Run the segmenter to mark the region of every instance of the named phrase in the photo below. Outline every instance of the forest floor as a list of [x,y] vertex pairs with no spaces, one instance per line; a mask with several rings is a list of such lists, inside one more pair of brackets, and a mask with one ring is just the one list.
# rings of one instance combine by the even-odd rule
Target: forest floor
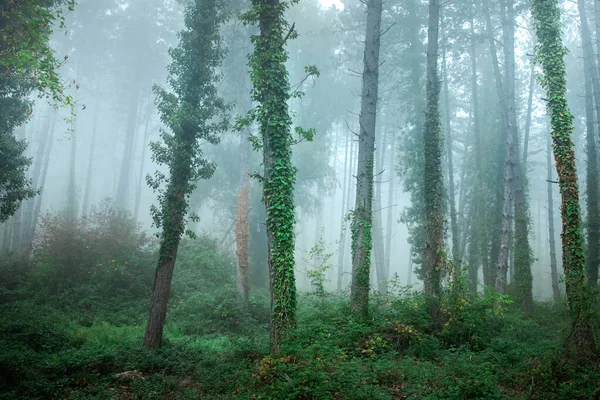
[[[346,295],[303,293],[298,296],[297,328],[277,356],[269,354],[269,296],[266,289],[252,285],[248,304],[241,306],[236,293],[235,260],[220,251],[216,240],[204,236],[181,242],[172,286],[163,347],[151,350],[141,347],[156,257],[156,243],[141,231],[132,217],[125,217],[108,207],[92,214],[92,218],[75,224],[59,215],[46,217],[32,256],[21,262],[14,254],[0,254],[0,399],[346,399],[350,400],[405,399],[598,399],[600,395],[600,366],[565,362],[561,350],[570,330],[565,304],[536,303],[531,316],[524,316],[509,298],[487,290],[474,296],[468,292],[464,276],[444,293],[440,318],[434,322],[425,312],[423,296],[408,288],[390,284],[388,296],[372,296],[368,321],[352,316]],[[254,283],[266,280],[259,270],[251,270]],[[594,318],[596,329],[600,324],[598,314]]]
[[[272,399],[580,399],[597,398],[600,386],[600,370],[596,367],[580,368],[560,362],[561,342],[568,326],[563,308],[537,303],[532,317],[526,319],[510,306],[494,311],[484,297],[460,300],[456,309],[446,308],[448,318],[441,329],[432,329],[418,295],[405,294],[377,302],[372,308],[370,321],[361,321],[352,317],[345,299],[333,297],[318,298],[313,295],[302,295],[299,302],[298,327],[291,342],[283,347],[280,355],[270,357],[267,324],[254,320],[235,332],[188,335],[182,326],[195,323],[193,314],[180,326],[171,320],[166,327],[166,343],[156,351],[142,348],[144,314],[142,304],[122,305],[121,321],[80,324],[81,314],[27,300],[2,304],[0,336],[0,398],[5,399]],[[136,308],[141,313],[129,323],[125,321]],[[222,313],[223,322],[231,317]],[[198,324],[212,323],[198,320]]]

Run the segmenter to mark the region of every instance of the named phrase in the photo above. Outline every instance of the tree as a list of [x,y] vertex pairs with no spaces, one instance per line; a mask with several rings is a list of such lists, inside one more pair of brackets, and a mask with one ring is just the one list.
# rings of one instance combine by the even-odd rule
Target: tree
[[291,161],[293,138],[291,134],[291,119],[288,108],[290,89],[288,73],[285,64],[288,58],[285,44],[289,38],[293,38],[298,35],[285,19],[284,13],[295,1],[265,0],[252,0],[252,8],[240,18],[247,23],[258,23],[261,33],[252,37],[254,51],[249,58],[253,86],[252,97],[259,104],[251,113],[258,121],[262,142],[264,174],[261,178],[263,190],[263,199],[266,209],[266,222],[268,254],[268,264],[271,294],[271,350],[278,353],[279,346],[286,338],[290,330],[295,326],[296,298],[296,291],[294,270],[295,262],[294,258],[295,240],[294,229],[295,223],[294,186],[297,172]]
[[572,331],[566,344],[568,354],[577,357],[596,357],[596,351],[590,317],[590,302],[587,292],[585,272],[584,240],[581,229],[578,180],[575,162],[574,146],[571,138],[574,128],[572,115],[567,104],[566,91],[566,70],[563,58],[567,51],[562,42],[560,12],[558,0],[532,0],[531,8],[538,45],[536,51],[536,57],[543,70],[541,85],[546,91],[546,101],[550,116],[553,144],[553,149],[562,200],[561,208],[563,261],[567,299],[572,322]]
[[[598,95],[594,88],[594,81],[597,77],[597,73],[591,37],[586,14],[585,1],[578,0],[578,9],[581,20],[581,34],[584,64],[586,133],[587,159],[586,181],[587,191],[586,201],[587,215],[587,246],[586,250],[587,272],[588,284],[593,287],[597,285],[600,260],[600,210],[598,180],[598,166],[596,146],[597,142],[594,113],[594,92]],[[596,109],[597,115],[600,116],[600,109]]]
[[27,145],[25,141],[14,136],[14,130],[28,121],[33,111],[31,101],[27,98],[36,89],[40,97],[47,97],[56,104],[72,105],[71,98],[63,94],[63,88],[57,70],[61,63],[56,57],[49,43],[52,30],[57,24],[63,26],[63,4],[67,4],[71,10],[75,2],[69,1],[26,0],[18,2],[2,2],[0,9],[0,222],[4,222],[17,211],[22,201],[33,197],[38,193],[25,175],[32,161],[24,155]]
[[376,122],[379,78],[379,57],[381,29],[382,0],[368,0],[367,5],[367,20],[362,81],[361,108],[359,119],[360,131],[358,139],[358,154],[356,194],[356,201],[352,219],[351,228],[352,269],[351,296],[351,308],[365,318],[368,313],[368,303],[370,268],[372,245],[372,209]]
[[169,178],[157,171],[154,178],[148,177],[148,182],[153,189],[159,190],[164,183],[167,188],[159,192],[160,209],[153,206],[154,219],[157,226],[162,227],[158,264],[155,272],[149,317],[143,344],[148,347],[157,347],[161,343],[172,277],[179,244],[185,228],[185,219],[189,204],[189,197],[199,179],[207,179],[214,173],[215,165],[204,158],[200,141],[217,144],[219,140],[217,134],[226,128],[224,114],[227,106],[217,94],[217,86],[221,76],[216,72],[224,56],[219,31],[220,25],[224,21],[223,4],[221,0],[195,0],[185,8],[185,29],[179,33],[179,46],[169,51],[172,61],[168,69],[170,76],[168,80],[173,92],[155,86],[156,101],[163,123],[170,129],[161,133],[164,144],[152,143],[153,158],[157,163],[167,165],[170,173]]
[[440,7],[440,0],[429,0],[429,15],[427,57],[426,98],[424,147],[424,188],[426,221],[425,230],[426,234],[424,260],[424,287],[425,293],[428,298],[428,312],[434,317],[438,315],[440,304],[442,270],[444,265],[444,206],[443,202],[444,194],[442,169],[441,165],[442,153],[442,131],[439,107],[440,87],[438,72],[438,46]]

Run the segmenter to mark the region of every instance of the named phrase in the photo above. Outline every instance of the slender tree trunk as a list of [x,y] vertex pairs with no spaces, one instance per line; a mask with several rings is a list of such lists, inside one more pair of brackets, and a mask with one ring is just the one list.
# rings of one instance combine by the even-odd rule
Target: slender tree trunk
[[[473,190],[473,196],[472,207],[469,214],[476,221],[471,226],[471,235],[469,249],[469,287],[472,293],[476,293],[478,288],[478,275],[479,265],[483,257],[487,258],[487,252],[482,254],[482,251],[485,241],[481,226],[483,222],[483,216],[481,204],[482,179],[481,176],[483,167],[481,155],[480,125],[479,98],[479,88],[477,76],[477,45],[478,39],[475,33],[474,15],[472,13],[470,23],[470,37],[471,79],[471,92],[473,112],[473,129],[475,160],[476,167],[475,176],[475,184]],[[474,8],[478,0],[474,0]],[[484,271],[484,277],[487,275]]]
[[127,209],[129,194],[129,190],[131,170],[131,162],[133,151],[137,120],[139,96],[141,87],[140,80],[136,79],[129,101],[128,110],[128,118],[126,130],[125,143],[122,160],[121,168],[119,176],[115,199],[116,206],[123,210]]
[[87,215],[90,205],[90,197],[92,180],[93,170],[93,164],[95,157],[95,148],[97,132],[98,125],[99,109],[99,98],[97,95],[94,110],[94,115],[92,135],[90,146],[88,164],[86,178],[85,190],[83,199],[82,208],[82,215]]
[[514,174],[514,229],[513,254],[514,283],[511,279],[515,291],[516,297],[521,304],[522,311],[527,315],[531,314],[533,303],[531,266],[533,261],[529,235],[530,217],[529,205],[527,195],[527,183],[526,166],[521,159],[517,121],[516,98],[515,26],[514,0],[506,0],[506,20],[504,24],[504,47],[508,122],[508,134],[513,136],[513,147],[509,147],[508,152],[512,151]]
[[385,248],[385,268],[386,274],[389,278],[391,271],[391,248],[393,228],[394,210],[393,202],[394,198],[395,180],[396,178],[394,169],[395,151],[396,144],[394,135],[390,143],[391,147],[389,160],[390,178],[388,190],[388,197],[387,202],[388,206],[386,227]]
[[350,142],[350,156],[352,159],[352,153],[353,141],[350,140],[348,135],[346,135],[346,139],[344,161],[344,173],[343,184],[342,203],[340,221],[340,234],[338,256],[337,286],[337,291],[341,292],[343,284],[344,265],[345,241],[345,214],[348,207],[347,195],[348,179],[347,174],[351,169],[351,160],[348,160],[348,156],[349,140]]
[[538,49],[539,61],[543,70],[543,86],[546,90],[546,100],[550,115],[552,129],[553,147],[562,200],[561,213],[563,228],[562,232],[563,252],[563,265],[567,298],[572,321],[572,331],[567,341],[567,355],[579,358],[598,358],[590,317],[591,306],[586,284],[584,251],[583,250],[584,241],[581,228],[578,184],[574,148],[571,138],[574,129],[573,118],[568,106],[566,96],[566,70],[563,57],[566,51],[562,42],[560,19],[561,15],[557,0],[533,0],[531,5],[536,35],[540,44]]
[[[535,80],[535,62],[531,61],[528,94],[527,110],[524,136],[524,140],[522,162],[525,173],[527,170],[527,166],[529,147],[529,140],[532,121],[533,101],[534,88]],[[535,49],[535,42],[533,47]]]
[[[32,185],[35,189],[39,187],[45,158],[49,145],[50,147],[51,134],[50,130],[53,129],[55,115],[49,114],[45,122],[34,162],[35,162],[32,177]],[[22,241],[25,256],[29,255],[29,249],[32,244],[33,237],[32,233],[34,229],[33,215],[38,196],[27,200],[23,206],[25,207],[23,219],[23,226]]]
[[382,0],[367,0],[367,22],[362,80],[361,110],[359,120],[360,127],[357,171],[356,200],[353,218],[351,226],[352,258],[351,308],[362,316],[366,318],[368,314],[370,259],[372,247],[372,208],[376,123],[379,76],[379,58],[381,30]]
[[453,143],[451,127],[451,120],[448,81],[446,53],[446,40],[442,48],[442,75],[444,95],[444,129],[446,133],[446,148],[448,164],[448,192],[450,208],[451,233],[452,241],[452,252],[454,264],[454,268],[460,268],[461,264],[460,255],[460,234],[457,219],[455,192],[453,157]]
[[444,229],[443,200],[444,194],[442,169],[441,164],[443,139],[439,108],[440,85],[438,74],[438,49],[440,6],[440,0],[429,0],[429,21],[428,25],[426,101],[424,147],[424,158],[425,162],[424,171],[425,213],[426,214],[425,229],[426,235],[424,261],[424,288],[428,301],[427,309],[430,315],[437,320],[440,310],[441,283],[444,264]]
[[237,291],[240,299],[243,303],[247,303],[249,293],[248,278],[249,256],[249,180],[247,170],[244,170],[244,174],[243,183],[239,192],[237,208],[235,232],[236,236],[237,278]]
[[184,219],[187,211],[187,200],[181,188],[186,187],[191,176],[191,159],[188,155],[188,159],[178,159],[177,167],[173,169],[171,177],[165,196],[165,203],[163,211],[168,215],[163,221],[163,229],[160,246],[158,263],[155,273],[149,316],[144,338],[144,346],[152,348],[160,346],[163,335],[163,329],[166,317],[172,278],[179,245],[185,223]]
[[[581,31],[584,65],[585,97],[587,161],[586,179],[587,193],[586,199],[587,211],[587,244],[586,248],[587,274],[588,284],[593,287],[597,285],[598,279],[598,270],[600,263],[600,211],[598,177],[598,166],[596,144],[597,140],[594,117],[594,82],[597,78],[597,71],[595,66],[593,49],[584,0],[577,1],[581,22]],[[598,110],[598,118],[600,123],[600,110]]]
[[[381,187],[383,183],[377,182],[375,186],[375,193],[373,199],[373,253],[375,261],[375,270],[379,294],[385,294],[387,291],[387,284],[388,278],[385,265],[384,256],[385,252],[384,243],[382,216]],[[376,175],[381,176],[385,163],[385,149],[387,138],[387,130],[385,130],[380,142],[379,148],[377,152],[376,161],[377,168]]]
[[548,213],[548,232],[550,256],[550,262],[551,282],[554,299],[557,303],[560,299],[560,295],[557,264],[555,239],[554,216],[553,186],[554,177],[552,171],[552,155],[551,138],[549,135],[547,138],[547,191]]
[[410,249],[409,254],[409,259],[407,275],[407,284],[408,286],[412,285],[413,265],[413,255],[412,249]]
[[139,171],[138,184],[137,184],[135,200],[134,211],[134,216],[137,221],[138,219],[142,194],[142,189],[145,182],[144,171],[145,165],[146,153],[148,145],[149,135],[149,129],[150,113],[149,111],[146,120],[144,130],[143,146],[141,153],[141,161]]
[[[40,192],[36,199],[35,205],[33,211],[31,222],[30,224],[32,228],[31,229],[30,236],[28,241],[32,243],[35,237],[35,233],[36,231],[43,198],[44,190],[44,186],[46,182],[47,173],[49,168],[50,156],[54,142],[55,119],[54,118],[50,129],[48,147],[44,159],[44,163],[41,174],[40,183],[41,187]],[[32,247],[30,245],[27,250],[30,252]]]

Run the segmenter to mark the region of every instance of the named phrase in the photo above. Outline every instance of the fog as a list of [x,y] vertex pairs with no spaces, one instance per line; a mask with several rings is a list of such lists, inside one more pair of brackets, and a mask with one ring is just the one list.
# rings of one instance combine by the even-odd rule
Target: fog
[[[154,100],[153,85],[167,87],[169,48],[177,45],[177,32],[183,28],[183,3],[172,0],[80,0],[74,12],[66,13],[65,29],[55,29],[51,44],[58,58],[65,60],[59,73],[75,103],[72,116],[69,107],[54,108],[44,99],[36,99],[30,120],[15,133],[27,141],[32,164],[27,173],[42,193],[22,204],[20,210],[0,228],[4,250],[28,246],[23,229],[33,229],[25,223],[28,204],[40,204],[40,216],[73,207],[78,216],[85,216],[106,197],[112,199],[117,207],[131,213],[148,232],[158,234],[149,209],[157,203],[157,195],[146,183],[146,176],[168,169],[155,163],[148,144],[160,140],[161,123]],[[313,291],[305,272],[316,259],[308,253],[322,237],[329,254],[326,289],[349,289],[351,265],[349,214],[355,203],[361,83],[365,28],[365,6],[359,2],[304,0],[289,9],[287,19],[295,24],[299,37],[287,45],[290,57],[287,66],[292,89],[304,91],[304,96],[290,100],[294,126],[317,129],[314,140],[293,145],[293,161],[298,170],[296,185],[296,275],[299,291]],[[420,202],[415,187],[419,140],[423,127],[426,49],[427,3],[417,0],[390,0],[383,7],[376,142],[374,204],[374,246],[373,265],[383,262],[395,284],[421,287],[421,280],[413,271],[421,262],[410,244],[420,241],[414,213]],[[445,141],[443,167],[447,203],[449,179],[452,173],[461,260],[467,263],[469,248],[475,242],[472,225],[490,221],[485,235],[494,234],[500,211],[492,200],[501,196],[503,160],[505,149],[485,23],[479,9],[468,4],[444,3],[440,35],[441,99]],[[556,181],[554,165],[549,179],[546,159],[549,128],[541,87],[530,79],[541,72],[538,66],[532,71],[534,41],[529,13],[518,11],[516,19],[516,79],[518,124],[521,142],[529,125],[526,172],[529,183],[530,237],[533,254],[533,294],[538,301],[552,298],[548,220],[548,180]],[[198,182],[189,210],[199,215],[199,222],[189,222],[188,229],[217,238],[221,252],[235,254],[234,225],[238,192],[244,171],[260,172],[262,156],[247,141],[248,134],[258,134],[256,125],[240,132],[230,128],[218,145],[204,144],[204,153],[218,168],[210,179]],[[250,38],[257,28],[243,25],[234,15],[249,4],[235,1],[229,5],[232,15],[221,31],[227,54],[221,68],[220,95],[231,104],[230,117],[232,122],[252,107],[247,56],[253,50]],[[577,165],[585,195],[585,97],[579,15],[574,4],[565,3],[565,32],[569,103],[575,116]],[[263,286],[267,283],[265,214],[259,181],[251,178],[250,201],[250,279]],[[485,192],[484,219],[475,220],[472,214],[475,185],[475,146],[482,146]],[[560,198],[557,185],[551,183],[555,242],[560,243]],[[476,81],[480,121],[474,121],[472,78],[472,49],[477,57]],[[500,43],[502,17],[494,10],[491,20]],[[320,77],[304,79],[306,65],[314,65],[320,70]],[[452,243],[449,213],[446,209],[446,244]],[[531,124],[527,124],[530,84],[532,91]],[[452,154],[453,167],[450,173],[448,151]],[[370,284],[376,289],[375,267]],[[483,272],[478,272],[482,289]],[[559,268],[561,255],[557,244]]]

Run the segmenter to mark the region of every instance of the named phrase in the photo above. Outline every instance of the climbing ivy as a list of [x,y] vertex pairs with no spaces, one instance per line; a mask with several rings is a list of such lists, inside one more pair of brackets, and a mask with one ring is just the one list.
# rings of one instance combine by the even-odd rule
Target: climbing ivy
[[171,92],[157,86],[153,88],[156,98],[156,102],[162,121],[169,129],[161,132],[163,143],[155,142],[151,143],[153,162],[169,166],[169,176],[158,171],[146,179],[149,186],[158,192],[159,206],[152,206],[152,212],[156,226],[162,228],[158,265],[156,271],[149,319],[144,340],[145,346],[154,347],[160,345],[172,275],[178,246],[185,229],[190,194],[195,190],[197,180],[211,178],[216,166],[204,157],[200,141],[216,144],[220,141],[218,134],[226,129],[226,104],[218,95],[218,87],[221,77],[217,70],[224,57],[219,29],[225,18],[223,0],[196,0],[189,3],[185,12],[185,29],[179,33],[180,45],[169,51],[172,61],[168,68]]
[[596,352],[590,320],[590,301],[586,288],[585,276],[584,241],[581,229],[579,195],[574,148],[571,138],[574,129],[573,116],[568,107],[566,95],[566,70],[563,58],[567,51],[562,42],[561,33],[560,9],[557,0],[532,0],[531,7],[535,30],[538,40],[535,58],[544,70],[539,83],[546,91],[546,100],[551,122],[554,155],[559,179],[559,185],[562,198],[561,214],[562,222],[563,264],[568,304],[572,319],[573,331],[567,346],[569,354],[574,349],[579,356],[592,356]]
[[263,187],[263,201],[267,210],[266,224],[268,239],[268,262],[270,277],[272,303],[271,328],[271,343],[272,351],[277,352],[280,344],[286,337],[289,330],[295,326],[295,315],[297,302],[294,269],[295,262],[294,258],[295,240],[294,229],[295,223],[294,188],[297,170],[291,162],[293,138],[291,128],[292,123],[288,105],[291,91],[288,72],[285,65],[288,55],[285,46],[286,42],[297,37],[297,31],[286,20],[284,14],[287,9],[299,0],[286,1],[272,0],[252,0],[252,7],[239,18],[246,24],[259,24],[260,34],[252,36],[251,40],[254,46],[254,51],[249,57],[253,87],[251,95],[257,106],[249,115],[258,122],[261,134],[260,141],[253,140],[254,149],[263,149],[263,159],[264,173],[261,179]]

